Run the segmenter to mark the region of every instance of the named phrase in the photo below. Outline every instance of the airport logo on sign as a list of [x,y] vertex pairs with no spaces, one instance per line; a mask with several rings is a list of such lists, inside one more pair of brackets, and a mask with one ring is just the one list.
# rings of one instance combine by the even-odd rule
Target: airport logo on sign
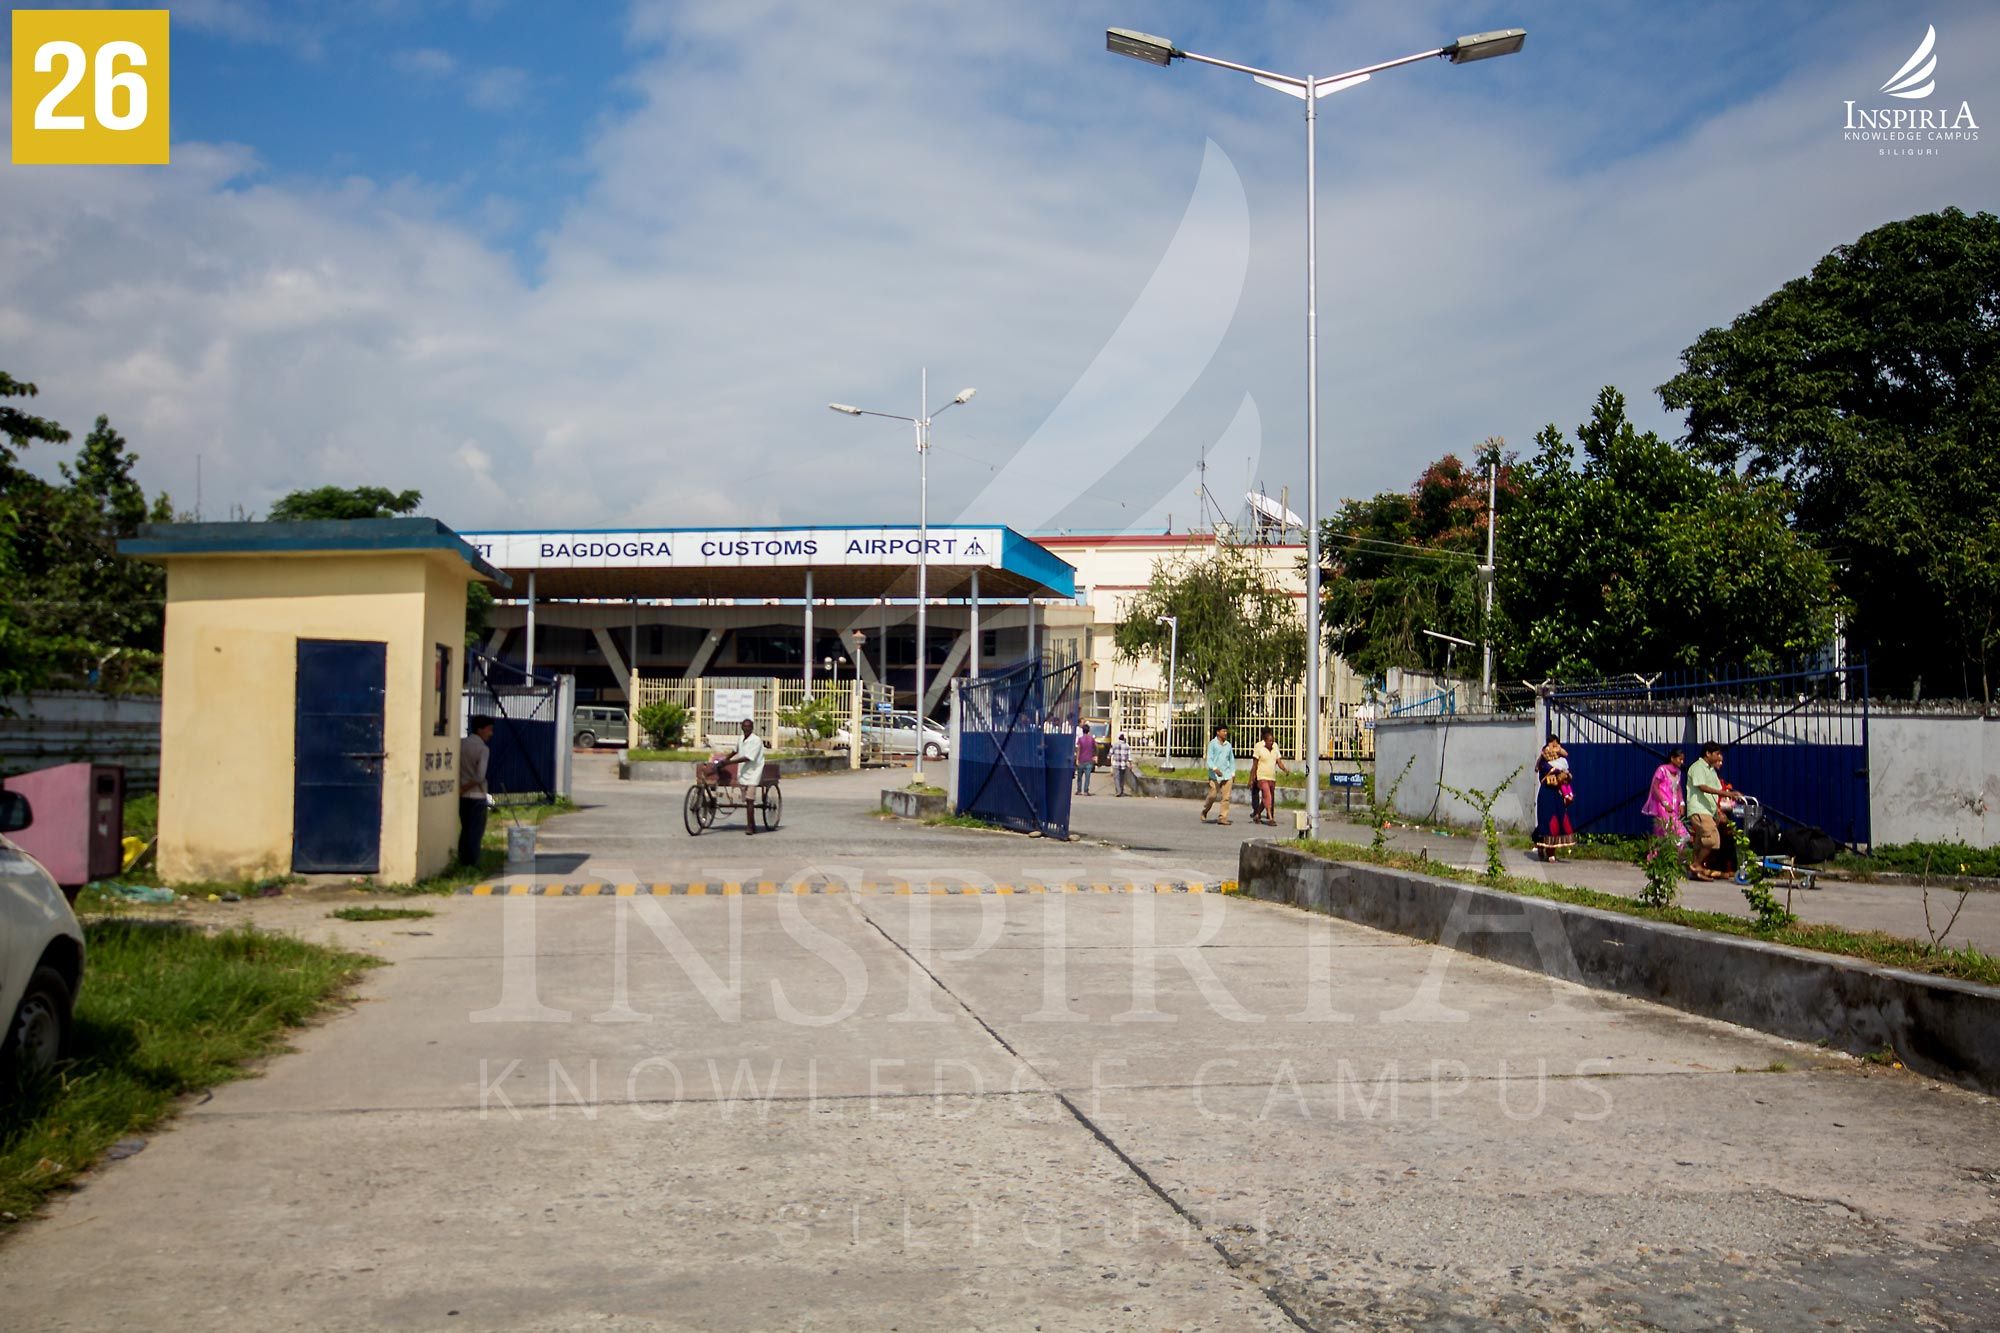
[[[1874,145],[1879,156],[1936,156],[1946,144],[1977,142],[1980,130],[1968,101],[1962,100],[1954,110],[1948,102],[1930,106],[1861,106],[1854,100],[1845,100],[1844,140]],[[1936,93],[1938,60],[1936,28],[1928,25],[1926,35],[1906,61],[1878,90],[1881,94],[1907,102],[1922,101]]]

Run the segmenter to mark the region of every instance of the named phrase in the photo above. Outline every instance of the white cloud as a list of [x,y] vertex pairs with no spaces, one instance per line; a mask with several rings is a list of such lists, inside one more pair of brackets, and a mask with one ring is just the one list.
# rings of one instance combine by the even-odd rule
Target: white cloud
[[403,73],[438,78],[449,76],[457,70],[458,62],[451,53],[437,48],[417,48],[397,51],[390,60],[395,69]]
[[517,68],[501,66],[481,71],[469,76],[466,96],[469,104],[480,110],[497,111],[512,109],[523,101],[531,85],[531,80],[527,71]]
[[[940,420],[931,476],[934,517],[969,502],[1056,408],[1131,312],[1173,239],[1211,136],[1243,177],[1251,256],[1242,305],[1195,385],[1131,380],[1141,402],[1103,418],[1161,422],[1144,437],[1103,443],[1122,463],[1066,507],[1066,523],[1125,523],[1179,492],[1200,448],[1224,436],[1250,396],[1262,436],[1261,480],[1302,508],[1302,143],[1296,103],[1210,69],[1150,70],[1101,52],[1105,10],[744,4],[640,5],[632,19],[634,108],[604,121],[587,146],[584,185],[546,236],[531,279],[454,215],[442,183],[269,180],[245,149],[182,142],[165,171],[0,169],[0,367],[41,384],[39,406],[77,427],[108,411],[142,453],[141,476],[187,503],[199,454],[211,513],[322,482],[422,487],[438,515],[465,526],[908,519],[915,505],[908,434],[826,413],[829,399],[912,412],[919,366],[946,392],[976,383],[979,399]],[[1759,93],[1708,112],[1713,96],[1598,34],[1536,33],[1522,57],[1484,67],[1419,66],[1327,100],[1321,125],[1324,496],[1401,486],[1441,450],[1581,419],[1598,385],[1619,383],[1643,417],[1680,348],[1871,225],[1938,206],[1996,207],[1995,145],[1969,144],[1934,159],[1888,159],[1839,140],[1840,98],[1868,95],[1915,40],[1869,5],[1839,9],[1840,49],[1798,60]],[[1253,60],[1309,47],[1338,25],[1344,49],[1393,55],[1454,26],[1416,5],[1327,16],[1272,11],[1282,35],[1218,50]],[[1938,20],[1944,92],[2000,86],[2000,23],[1973,7]],[[1772,64],[1770,51],[1732,48],[1724,25],[1703,34],[1726,81]],[[1190,7],[1187,43],[1222,21]]]

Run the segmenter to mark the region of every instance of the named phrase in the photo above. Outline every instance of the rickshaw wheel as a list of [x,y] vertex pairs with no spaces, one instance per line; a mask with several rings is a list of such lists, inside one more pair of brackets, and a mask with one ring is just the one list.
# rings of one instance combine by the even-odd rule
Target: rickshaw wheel
[[781,820],[782,806],[782,792],[778,786],[769,786],[762,789],[760,804],[763,816],[764,827],[768,831],[777,829]]
[[712,814],[707,808],[702,788],[698,785],[691,785],[687,790],[684,800],[684,822],[687,832],[692,836],[698,836],[712,820]]

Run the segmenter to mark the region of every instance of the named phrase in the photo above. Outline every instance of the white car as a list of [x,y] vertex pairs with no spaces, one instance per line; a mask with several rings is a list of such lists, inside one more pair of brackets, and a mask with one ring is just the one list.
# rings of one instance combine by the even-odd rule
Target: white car
[[[910,711],[875,716],[864,720],[862,727],[863,742],[868,751],[878,750],[890,754],[914,755],[917,751],[917,716]],[[940,723],[927,719],[923,723],[923,754],[926,759],[941,760],[950,753],[950,735]],[[832,738],[837,749],[851,747],[852,733],[844,728]]]
[[[0,836],[0,1014],[7,1022],[0,1034],[0,1077],[9,1081],[22,1071],[32,1075],[45,1071],[68,1052],[75,999],[84,973],[84,943],[81,928],[63,892],[35,859]],[[32,810],[26,798],[16,791],[0,790],[0,835],[18,831],[32,823]]]

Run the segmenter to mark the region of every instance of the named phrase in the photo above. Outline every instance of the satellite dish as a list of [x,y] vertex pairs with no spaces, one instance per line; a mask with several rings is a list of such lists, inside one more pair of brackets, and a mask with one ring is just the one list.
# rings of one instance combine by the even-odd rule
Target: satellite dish
[[1303,519],[1273,499],[1260,493],[1246,493],[1246,502],[1260,519],[1285,528],[1301,528],[1305,525]]

